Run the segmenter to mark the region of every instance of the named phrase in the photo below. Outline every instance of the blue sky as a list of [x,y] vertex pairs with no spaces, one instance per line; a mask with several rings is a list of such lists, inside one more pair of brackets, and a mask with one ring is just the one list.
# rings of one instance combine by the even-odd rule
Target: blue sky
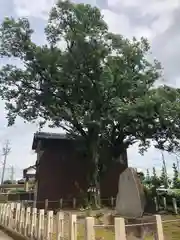
[[[76,2],[83,2],[98,6],[103,14],[105,19],[109,26],[110,31],[122,34],[129,38],[133,36],[139,37],[144,36],[148,38],[152,47],[152,56],[161,61],[164,68],[164,81],[172,85],[180,87],[180,74],[179,70],[180,54],[179,41],[180,43],[180,29],[178,25],[180,18],[180,0],[125,0],[76,0]],[[8,161],[7,166],[14,165],[16,169],[16,176],[20,178],[20,170],[34,163],[36,159],[36,156],[31,149],[32,141],[34,132],[39,128],[36,124],[24,124],[22,120],[18,119],[15,125],[11,128],[7,128],[7,122],[5,116],[3,101],[0,101],[0,108],[1,112],[0,119],[0,145],[4,143],[6,139],[9,139],[11,144],[11,152],[8,157]],[[0,22],[7,16],[20,17],[28,17],[31,23],[31,27],[36,31],[32,39],[39,44],[43,44],[45,41],[43,30],[47,20],[48,12],[56,0],[0,0]],[[145,170],[147,168],[152,169],[153,166],[160,170],[161,166],[161,153],[153,148],[150,148],[148,152],[143,156],[139,156],[137,146],[133,146],[128,152],[130,166],[134,166]],[[166,153],[165,152],[165,157],[169,171],[170,173],[173,161],[175,161],[175,157]],[[0,61],[0,65],[6,64],[8,60],[2,59]],[[44,130],[48,130],[46,127]]]

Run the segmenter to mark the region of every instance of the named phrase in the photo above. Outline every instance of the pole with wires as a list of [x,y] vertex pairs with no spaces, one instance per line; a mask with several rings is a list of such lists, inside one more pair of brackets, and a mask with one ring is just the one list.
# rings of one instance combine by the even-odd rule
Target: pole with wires
[[7,157],[10,152],[9,141],[7,140],[5,144],[5,145],[2,150],[3,152],[2,156],[3,155],[4,156],[3,163],[3,167],[1,179],[1,186],[3,184],[4,180],[6,165],[7,161]]

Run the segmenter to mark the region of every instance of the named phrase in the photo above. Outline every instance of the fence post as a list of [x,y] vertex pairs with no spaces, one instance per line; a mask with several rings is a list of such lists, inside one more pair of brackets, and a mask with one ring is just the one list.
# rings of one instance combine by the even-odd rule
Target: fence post
[[125,223],[125,219],[123,218],[117,217],[119,218],[115,218],[115,240],[120,240],[118,239],[125,240],[126,240],[126,234]]
[[174,198],[172,199],[173,203],[173,206],[175,214],[179,214],[178,213],[177,205],[176,198]]
[[157,198],[158,197],[154,197],[155,207],[156,207],[156,211],[160,210],[159,209]]
[[70,216],[70,229],[69,227],[70,233],[69,231],[70,240],[77,240],[77,219],[76,215],[72,214]]
[[59,206],[61,210],[63,206],[63,200],[62,197],[59,201]]
[[155,215],[156,219],[157,229],[157,240],[164,240],[163,228],[162,223],[161,216],[159,215]]
[[3,221],[2,222],[4,226],[6,222],[6,214],[7,204],[5,202],[3,210]]
[[6,205],[5,214],[4,225],[7,226],[8,226],[9,218],[9,213],[10,205],[8,202]]
[[56,217],[56,240],[60,240],[64,238],[64,216],[63,212],[57,212]]
[[0,221],[2,225],[3,223],[4,208],[5,204],[1,204],[1,210]]
[[30,228],[30,237],[32,237],[32,238],[36,236],[35,233],[36,235],[36,230],[35,232],[36,228],[37,214],[37,208],[32,208],[31,222],[30,225],[31,223]]
[[48,210],[48,199],[45,199],[45,212],[49,211]]
[[38,224],[37,239],[39,240],[44,238],[43,234],[44,236],[44,209],[40,209],[39,212],[38,220]]
[[2,220],[2,214],[3,204],[1,202],[0,207],[0,224]]
[[95,240],[95,236],[94,223],[94,217],[86,217],[85,220],[85,239],[88,240]]
[[47,240],[52,239],[53,229],[53,211],[48,211],[47,214],[47,225],[46,234],[46,238],[45,239]]
[[163,197],[163,202],[164,208],[166,211],[167,208],[166,197]]
[[76,207],[76,198],[73,198],[73,209],[77,208]]
[[18,230],[19,230],[19,224],[20,216],[20,212],[21,204],[19,203],[16,204],[16,208],[15,221],[15,229]]
[[27,236],[29,236],[29,232],[30,228],[29,229],[30,224],[30,220],[31,208],[29,207],[27,207],[25,217],[24,231],[24,235]]
[[25,209],[22,205],[20,213],[19,227],[19,229],[20,233],[24,234],[24,228],[23,224],[24,226],[25,214]]
[[6,213],[7,204],[5,202],[3,210],[3,222],[2,220],[3,225],[5,225]]
[[114,197],[111,197],[111,206],[113,209],[114,205]]
[[7,213],[6,226],[9,227],[11,219],[11,205],[9,202],[8,206]]
[[13,225],[14,221],[14,217],[15,205],[16,204],[12,203],[10,205],[10,214],[9,227],[11,228],[15,227]]
[[8,203],[5,203],[5,207],[4,216],[4,226],[6,226],[7,218],[8,207]]

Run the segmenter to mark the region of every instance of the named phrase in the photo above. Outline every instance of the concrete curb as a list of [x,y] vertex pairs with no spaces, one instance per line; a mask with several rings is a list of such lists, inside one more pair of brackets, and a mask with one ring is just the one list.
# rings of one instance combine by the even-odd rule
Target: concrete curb
[[5,227],[1,225],[0,226],[0,230],[6,234],[10,237],[15,240],[29,240],[29,238],[24,236],[23,235],[19,233],[14,230],[7,227]]

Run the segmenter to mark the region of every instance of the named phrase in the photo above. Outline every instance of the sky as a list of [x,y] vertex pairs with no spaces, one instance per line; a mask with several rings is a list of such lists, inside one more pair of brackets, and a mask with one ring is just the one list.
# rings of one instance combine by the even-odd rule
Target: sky
[[[77,3],[84,2],[99,7],[104,17],[104,19],[108,24],[110,32],[119,33],[129,38],[133,36],[139,38],[143,36],[148,38],[151,45],[152,56],[160,61],[163,67],[164,81],[169,84],[178,87],[180,86],[180,48],[178,47],[180,42],[180,29],[178,25],[180,18],[180,0],[92,0],[76,0]],[[4,103],[0,99],[0,166],[1,168],[3,157],[1,154],[1,149],[8,138],[10,142],[11,151],[7,159],[7,168],[13,165],[15,168],[15,177],[20,179],[22,169],[35,163],[36,155],[31,149],[34,132],[38,131],[38,124],[25,124],[22,119],[17,119],[16,123],[13,127],[7,128],[6,114],[4,110]],[[0,0],[0,23],[6,17],[27,17],[31,23],[31,27],[35,30],[32,40],[39,44],[45,43],[44,28],[47,22],[48,12],[56,1],[52,0]],[[138,146],[132,146],[128,151],[129,165],[144,170],[148,168],[156,167],[159,172],[161,168],[161,152],[151,147],[148,152],[141,156],[138,152]],[[176,160],[175,156],[164,153],[169,173],[171,174],[172,163]],[[7,63],[7,59],[0,59],[0,66]],[[46,127],[43,131],[53,131]],[[6,179],[9,175],[9,171],[6,171]],[[53,132],[59,132],[59,129],[54,129]]]

